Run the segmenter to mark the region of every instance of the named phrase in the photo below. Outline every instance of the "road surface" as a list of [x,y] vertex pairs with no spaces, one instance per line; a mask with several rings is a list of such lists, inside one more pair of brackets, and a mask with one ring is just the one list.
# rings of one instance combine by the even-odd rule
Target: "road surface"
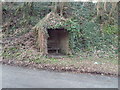
[[84,74],[80,74],[57,72],[53,72],[45,70],[39,70],[26,68],[11,66],[6,65],[2,65],[2,87],[5,88],[118,88],[118,78],[116,77],[103,76],[99,75]]

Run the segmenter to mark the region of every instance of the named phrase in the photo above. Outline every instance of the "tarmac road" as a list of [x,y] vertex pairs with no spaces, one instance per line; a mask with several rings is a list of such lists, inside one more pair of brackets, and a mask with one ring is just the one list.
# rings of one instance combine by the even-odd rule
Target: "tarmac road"
[[97,75],[87,74],[80,74],[60,72],[53,72],[45,70],[41,70],[26,68],[11,66],[6,65],[2,65],[2,88],[118,88],[118,79],[117,77]]

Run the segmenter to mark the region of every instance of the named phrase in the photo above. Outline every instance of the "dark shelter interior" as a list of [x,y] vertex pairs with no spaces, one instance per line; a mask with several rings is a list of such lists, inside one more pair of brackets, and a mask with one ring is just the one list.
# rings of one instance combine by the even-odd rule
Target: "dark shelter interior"
[[48,35],[49,35],[47,43],[48,51],[48,53],[62,54],[64,54],[68,46],[68,33],[66,29],[62,28],[63,29],[47,29],[48,31]]

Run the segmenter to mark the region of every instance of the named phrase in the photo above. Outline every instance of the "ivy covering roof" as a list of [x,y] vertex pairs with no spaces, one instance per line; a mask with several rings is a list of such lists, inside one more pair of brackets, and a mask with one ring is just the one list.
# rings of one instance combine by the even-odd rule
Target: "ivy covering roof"
[[33,29],[37,29],[37,30],[41,28],[56,28],[59,24],[59,26],[62,25],[63,25],[63,23],[67,20],[65,18],[60,16],[56,13],[52,12],[51,12],[48,14],[36,24],[33,28]]

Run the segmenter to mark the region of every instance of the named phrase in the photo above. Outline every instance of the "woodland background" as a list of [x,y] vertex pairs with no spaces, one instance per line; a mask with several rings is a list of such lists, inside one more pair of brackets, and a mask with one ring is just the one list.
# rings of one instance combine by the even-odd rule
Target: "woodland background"
[[[38,56],[40,56],[39,53],[38,49],[36,47],[34,35],[32,28],[33,27],[38,23],[40,19],[44,18],[49,12],[53,11],[64,17],[70,19],[68,20],[70,21],[65,24],[71,25],[71,27],[67,29],[71,34],[71,38],[69,42],[71,43],[71,49],[73,53],[73,55],[68,57],[73,58],[77,60],[78,63],[78,58],[76,59],[76,56],[80,56],[79,60],[82,60],[87,59],[85,60],[92,59],[93,61],[93,56],[95,61],[110,62],[111,63],[117,64],[118,54],[118,3],[116,2],[100,2],[96,3],[88,2],[40,2],[3,2],[2,5],[2,9],[3,13],[2,17],[3,21],[2,23],[3,35],[3,44],[4,50],[3,55],[4,59],[13,59],[25,60],[34,61],[38,63],[49,63],[50,61],[49,62],[45,61],[44,62],[39,60]],[[57,60],[52,58],[51,61],[53,61],[57,64]],[[71,61],[67,61],[66,63],[70,62]]]

